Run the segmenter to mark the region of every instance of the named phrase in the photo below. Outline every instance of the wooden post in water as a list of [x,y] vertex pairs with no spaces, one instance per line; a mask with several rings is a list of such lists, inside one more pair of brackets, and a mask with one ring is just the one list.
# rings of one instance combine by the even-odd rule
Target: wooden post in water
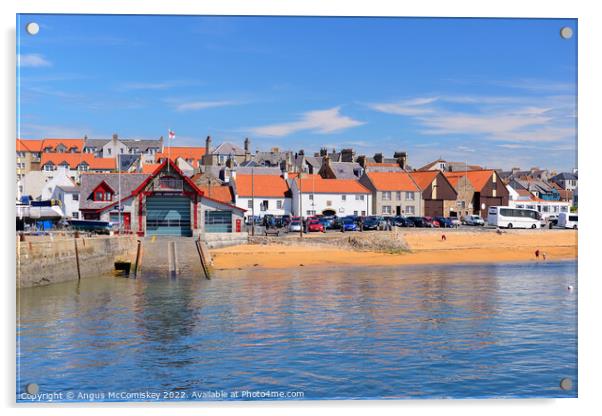
[[168,251],[168,255],[169,271],[170,277],[175,277],[177,273],[176,247],[175,242],[176,241],[171,241],[169,242]]
[[141,248],[141,240],[137,240],[137,249],[134,267],[134,272],[133,274],[135,279],[137,277],[139,264],[140,260]]
[[74,238],[75,253],[77,270],[78,280],[82,279],[81,278],[80,266],[78,249],[77,242],[77,238]]
[[210,280],[210,274],[209,270],[207,266],[207,262],[205,257],[204,252],[200,238],[196,240],[195,239],[195,243],[200,260],[202,270],[204,275],[207,280]]

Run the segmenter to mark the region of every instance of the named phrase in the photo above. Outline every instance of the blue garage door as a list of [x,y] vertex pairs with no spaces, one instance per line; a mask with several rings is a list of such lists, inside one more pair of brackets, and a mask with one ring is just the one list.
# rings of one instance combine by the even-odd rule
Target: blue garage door
[[146,232],[148,236],[159,235],[182,236],[192,236],[192,232],[190,220],[191,212],[191,203],[189,198],[176,196],[154,196],[146,198],[146,209],[147,213],[146,222]]
[[210,233],[214,232],[217,233],[228,233],[232,232],[232,211],[209,211],[208,209],[205,213],[205,232]]

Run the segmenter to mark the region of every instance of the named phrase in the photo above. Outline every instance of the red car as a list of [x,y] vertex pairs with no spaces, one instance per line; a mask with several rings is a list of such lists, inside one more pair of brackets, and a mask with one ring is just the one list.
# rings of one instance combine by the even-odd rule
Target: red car
[[432,217],[428,216],[424,217],[423,217],[425,221],[428,225],[428,227],[435,228],[439,228],[440,226],[440,225],[439,221],[438,221]]
[[308,220],[307,227],[308,232],[325,232],[325,230],[324,226],[319,220],[315,219]]

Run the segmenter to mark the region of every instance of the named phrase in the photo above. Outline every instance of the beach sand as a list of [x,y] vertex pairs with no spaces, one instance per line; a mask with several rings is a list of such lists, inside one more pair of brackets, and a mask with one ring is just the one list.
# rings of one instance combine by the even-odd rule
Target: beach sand
[[[577,259],[577,232],[572,230],[514,230],[498,234],[493,230],[466,231],[462,230],[413,230],[401,232],[411,251],[397,254],[355,250],[323,244],[313,244],[307,241],[303,242],[298,239],[281,244],[254,244],[234,246],[211,250],[214,269],[243,269],[252,267],[271,268],[286,268],[304,266],[345,265],[378,266],[425,264],[480,263],[544,261],[541,256],[537,261],[534,252],[539,249],[541,253],[546,253],[547,261]],[[443,233],[447,236],[445,242],[440,238]],[[333,238],[341,236],[337,233],[333,233]]]

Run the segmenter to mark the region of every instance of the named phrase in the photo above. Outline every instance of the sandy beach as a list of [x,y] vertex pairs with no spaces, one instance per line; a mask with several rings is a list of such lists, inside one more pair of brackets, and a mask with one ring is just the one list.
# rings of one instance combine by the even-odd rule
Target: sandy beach
[[[407,252],[393,254],[382,252],[359,250],[336,246],[335,241],[342,239],[339,233],[332,233],[333,244],[324,243],[324,234],[314,234],[303,240],[288,237],[265,244],[241,245],[212,250],[213,267],[217,270],[234,269],[241,269],[253,267],[270,268],[283,268],[328,265],[388,266],[393,265],[473,263],[545,261],[540,257],[538,261],[534,254],[536,250],[546,254],[547,261],[577,259],[577,232],[572,230],[514,230],[498,234],[492,230],[467,231],[463,230],[413,230],[411,231],[399,231],[397,235],[404,239],[409,249]],[[316,244],[311,241],[320,236],[321,242]],[[446,240],[441,239],[442,234],[446,235]]]

